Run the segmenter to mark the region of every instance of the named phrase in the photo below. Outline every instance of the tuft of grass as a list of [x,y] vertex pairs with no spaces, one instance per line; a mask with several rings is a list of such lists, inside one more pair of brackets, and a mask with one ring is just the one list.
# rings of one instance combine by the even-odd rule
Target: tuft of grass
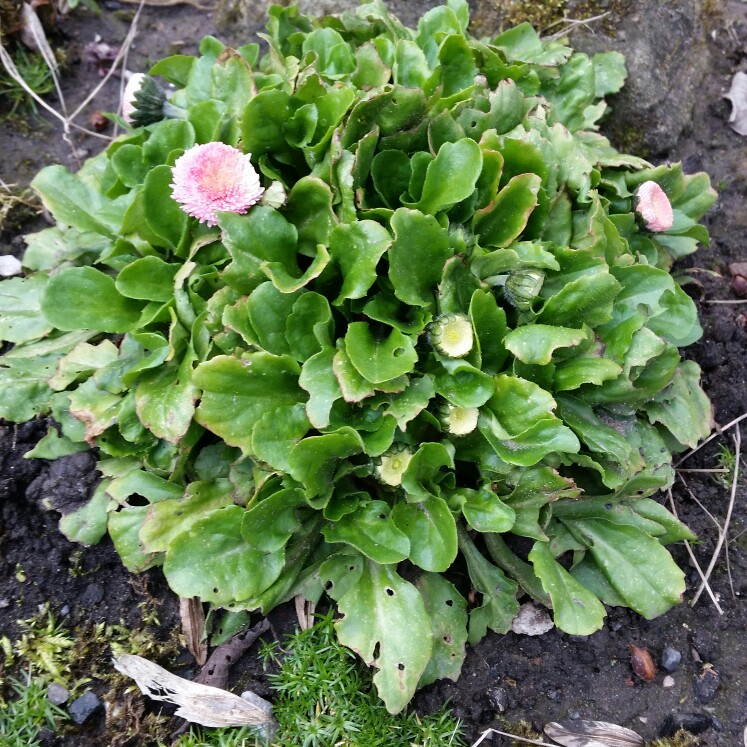
[[62,623],[57,622],[48,606],[43,606],[35,617],[18,621],[22,634],[13,646],[14,653],[34,674],[47,681],[55,681],[65,685],[70,658],[70,651],[76,642]]
[[263,651],[265,666],[274,665],[279,670],[269,676],[272,688],[276,694],[274,712],[280,726],[272,744],[277,747],[326,747],[337,744],[355,747],[457,747],[463,744],[459,722],[445,709],[434,715],[420,717],[412,712],[391,716],[374,690],[371,671],[364,668],[354,653],[339,643],[335,636],[332,617],[330,612],[309,630],[297,632],[289,638],[284,647],[277,643],[266,645]]
[[[35,116],[39,113],[35,102],[29,95],[8,73],[4,68],[0,66],[0,109],[3,113],[0,121],[5,121],[16,117],[23,118],[30,116]],[[20,76],[35,93],[40,96],[50,93],[54,90],[54,81],[51,71],[40,54],[29,52],[19,45],[14,54],[14,61]]]
[[16,697],[6,703],[0,703],[0,743],[5,747],[36,747],[40,746],[39,732],[45,728],[55,731],[58,722],[67,718],[67,714],[48,700],[46,694],[46,685],[41,678],[33,678],[28,673],[26,681],[10,680],[11,687]]
[[724,444],[719,444],[719,452],[716,457],[716,464],[718,468],[725,471],[714,474],[714,480],[721,486],[726,489],[731,489],[733,480],[734,471],[736,467],[736,456],[734,451]]

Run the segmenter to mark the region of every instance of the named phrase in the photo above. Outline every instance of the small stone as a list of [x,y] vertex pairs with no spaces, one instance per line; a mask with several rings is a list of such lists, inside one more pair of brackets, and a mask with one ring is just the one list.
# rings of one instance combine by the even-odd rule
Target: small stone
[[490,703],[498,712],[503,713],[507,709],[509,702],[507,691],[502,687],[495,687],[487,690],[486,694]]
[[579,720],[581,717],[581,713],[578,711],[572,709],[568,711],[568,718],[572,720]]
[[65,703],[66,703],[70,695],[69,691],[62,685],[58,683],[51,683],[47,689],[47,698],[53,705],[60,706]]
[[672,737],[678,730],[683,729],[695,735],[703,733],[713,725],[711,719],[707,714],[675,712],[667,716],[659,732],[660,736],[667,737]]
[[661,666],[666,672],[673,673],[678,669],[681,663],[682,656],[680,652],[672,647],[666,646],[663,650],[661,656]]
[[102,585],[94,582],[88,585],[81,596],[81,605],[87,607],[99,604],[104,599],[104,589]]
[[696,698],[702,703],[708,703],[713,700],[721,684],[721,675],[709,664],[705,664],[701,673],[695,679],[693,688]]
[[101,702],[94,692],[89,690],[73,702],[68,709],[68,713],[76,724],[81,725],[85,723],[93,714],[101,708]]
[[670,675],[668,675],[663,678],[662,685],[665,688],[670,688],[674,686],[675,685],[675,681],[673,677]]
[[530,603],[526,603],[521,605],[519,612],[512,622],[512,630],[514,633],[532,636],[542,635],[550,630],[554,627],[554,623],[545,609]]

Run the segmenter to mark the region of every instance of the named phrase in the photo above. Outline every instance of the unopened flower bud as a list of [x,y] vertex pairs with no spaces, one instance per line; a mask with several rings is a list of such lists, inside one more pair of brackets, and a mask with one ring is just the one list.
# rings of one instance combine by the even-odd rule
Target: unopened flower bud
[[507,300],[516,308],[522,311],[526,311],[530,308],[532,300],[538,296],[543,284],[545,275],[540,269],[520,269],[510,273],[505,283],[504,290],[504,294]]
[[136,73],[131,75],[124,90],[122,100],[122,116],[128,124],[135,126],[145,126],[162,120],[167,116],[180,116],[184,113],[175,107],[171,107],[166,100],[166,94],[163,88],[150,76],[140,73]]
[[642,218],[647,229],[654,232],[666,231],[672,227],[674,220],[673,209],[667,196],[661,187],[654,181],[647,181],[640,185],[636,192],[637,203],[636,210]]
[[470,352],[473,346],[473,332],[470,320],[465,315],[447,314],[436,320],[431,328],[430,337],[432,343],[440,353],[451,358],[460,358]]
[[411,451],[401,444],[397,444],[381,457],[376,469],[377,474],[380,480],[387,485],[394,487],[401,485],[402,477],[408,467],[413,455]]
[[479,414],[478,408],[470,407],[460,407],[450,404],[446,404],[440,414],[441,423],[448,432],[456,436],[466,435],[474,431],[477,425]]

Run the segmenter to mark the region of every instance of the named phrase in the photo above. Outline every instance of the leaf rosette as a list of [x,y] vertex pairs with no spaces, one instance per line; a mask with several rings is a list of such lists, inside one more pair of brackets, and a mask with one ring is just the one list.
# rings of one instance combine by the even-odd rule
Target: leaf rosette
[[[672,262],[709,240],[699,220],[716,197],[705,174],[685,176],[679,166],[657,166],[616,151],[596,129],[608,95],[623,86],[625,66],[616,52],[586,56],[557,41],[544,42],[526,23],[485,42],[469,36],[467,2],[454,0],[424,15],[415,30],[404,27],[377,1],[336,17],[308,18],[293,8],[270,8],[265,55],[255,43],[232,50],[210,37],[202,41],[199,57],[167,57],[149,71],[175,87],[158,121],[132,128],[74,175],[58,165],[43,169],[33,184],[57,225],[27,237],[26,278],[2,281],[0,336],[15,346],[0,359],[1,417],[18,421],[49,413],[59,425],[32,453],[46,459],[96,445],[104,479],[90,503],[63,517],[63,531],[87,543],[109,532],[127,568],[137,571],[159,564],[175,591],[229,610],[267,610],[299,593],[316,602],[326,591],[339,605],[339,638],[375,667],[379,693],[391,711],[402,710],[420,684],[458,675],[466,640],[508,631],[522,592],[551,607],[559,629],[585,635],[601,627],[606,605],[624,605],[652,618],[679,601],[685,580],[664,546],[692,534],[650,496],[673,482],[672,454],[694,444],[710,431],[711,413],[695,363],[681,361],[678,349],[701,336],[694,304],[669,273]],[[217,142],[222,153],[251,177],[252,197],[224,198],[222,175],[199,163],[212,208],[186,211],[171,193],[177,159]],[[637,191],[653,181],[672,206],[672,227],[654,232],[636,217]],[[470,607],[445,577],[461,554],[477,601]]]

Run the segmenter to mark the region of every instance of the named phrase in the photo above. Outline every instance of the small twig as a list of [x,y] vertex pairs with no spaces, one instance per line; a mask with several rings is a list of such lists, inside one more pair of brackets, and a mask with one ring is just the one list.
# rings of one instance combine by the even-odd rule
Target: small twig
[[743,304],[747,303],[747,299],[742,300],[705,300],[701,303],[708,304]]
[[[710,598],[718,612],[723,615],[724,614],[722,609],[709,584],[708,585],[704,575],[702,569],[695,556],[688,540],[685,540],[684,543],[691,561],[702,581],[706,583],[706,589]],[[671,488],[668,488],[668,496],[671,509],[675,517],[678,518]]]
[[591,23],[598,21],[609,15],[609,11],[586,19],[575,19],[563,18],[549,24],[543,30],[545,31],[561,23],[567,24],[564,28],[548,36],[542,36],[542,41],[553,41],[561,38],[567,35],[580,26],[590,26]]
[[677,469],[678,473],[722,473],[720,474],[728,473],[730,470],[727,468],[683,468],[678,470]]
[[696,447],[692,449],[683,456],[678,461],[674,466],[677,467],[681,464],[688,458],[698,451],[708,443],[742,421],[747,418],[747,413],[744,413],[730,422],[726,425],[722,427],[717,427],[715,431],[707,438]]
[[734,435],[735,451],[735,465],[733,473],[729,504],[721,533],[718,540],[717,545],[705,574],[705,577],[702,582],[691,603],[692,607],[696,604],[716,564],[717,560],[726,538],[734,507],[739,476],[739,464],[741,456],[741,431],[737,427]]
[[682,471],[678,469],[677,475],[683,484],[690,497],[712,521],[716,527],[718,532],[722,532],[722,527],[720,523],[692,491],[687,483],[680,473]]
[[523,742],[527,744],[536,745],[540,747],[557,747],[557,744],[551,744],[541,741],[528,739],[523,737],[491,728],[489,728],[481,735],[477,742],[475,742],[471,747],[478,747],[489,736],[495,734]]

